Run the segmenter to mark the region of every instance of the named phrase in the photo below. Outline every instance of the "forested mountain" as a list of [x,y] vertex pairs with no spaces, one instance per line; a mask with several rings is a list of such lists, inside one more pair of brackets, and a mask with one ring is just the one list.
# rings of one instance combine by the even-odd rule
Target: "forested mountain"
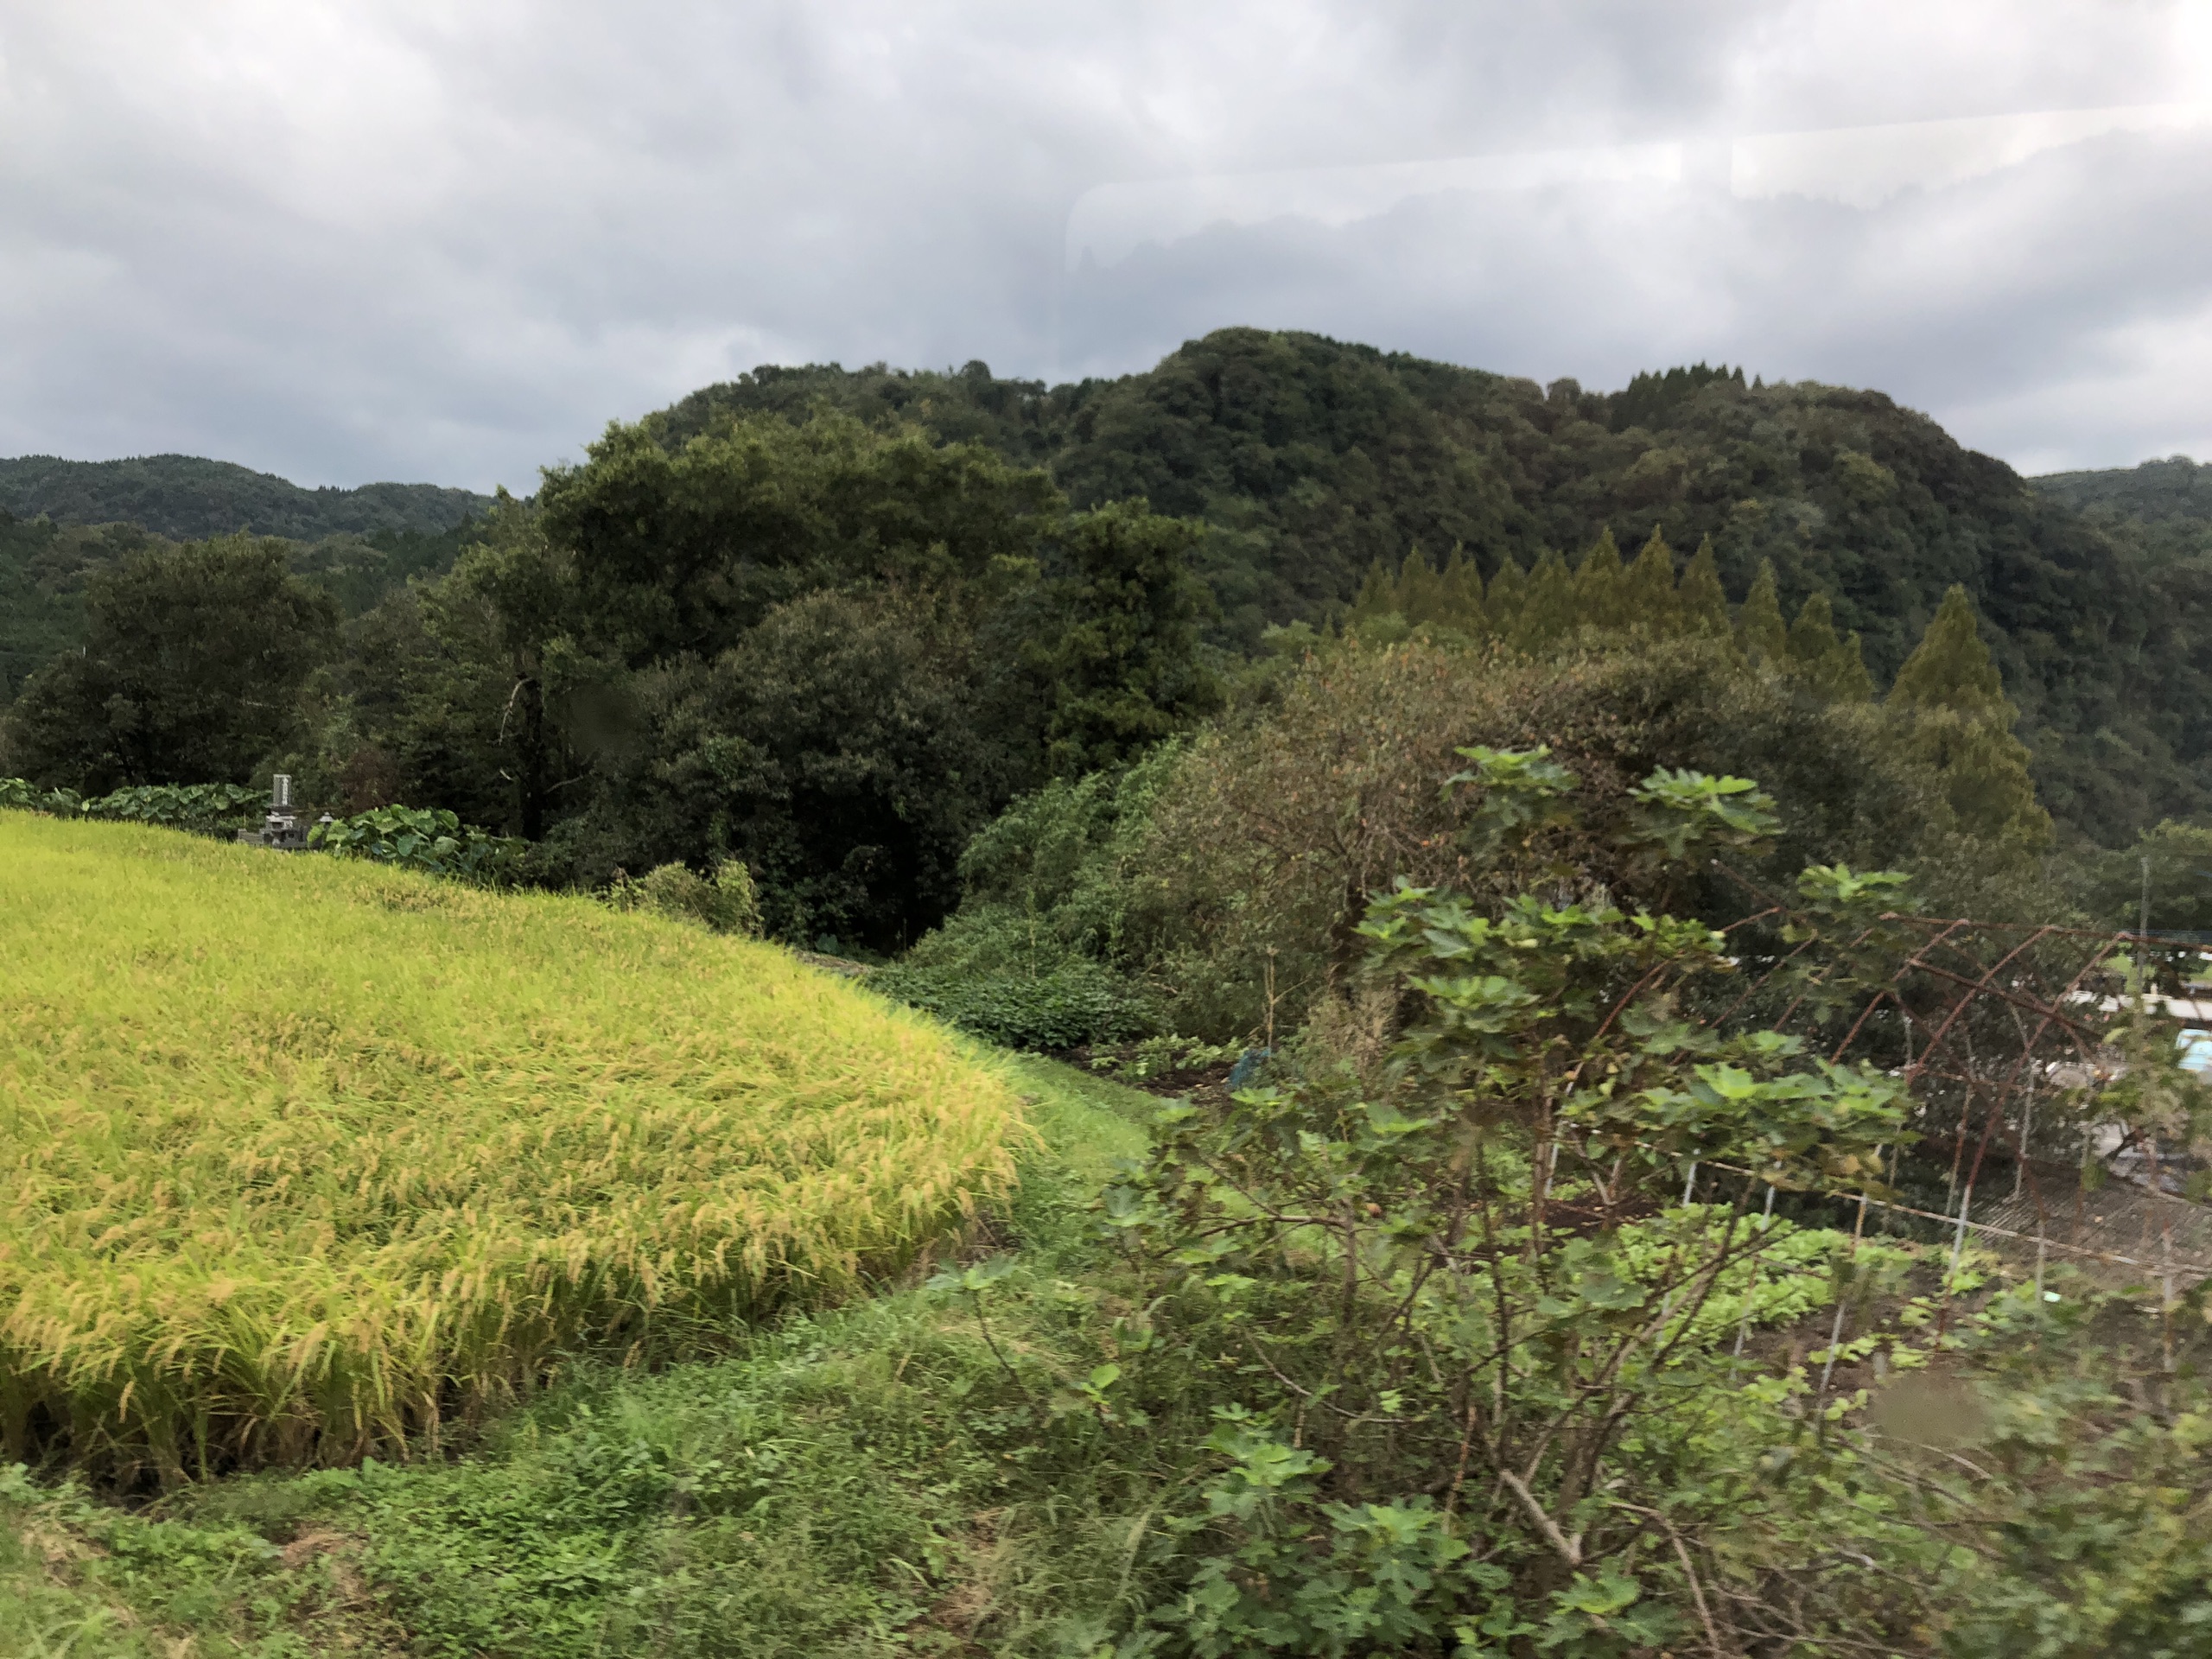
[[[771,366],[696,392],[636,425],[601,464],[608,499],[562,535],[669,586],[682,605],[731,606],[715,582],[756,584],[786,556],[798,561],[730,617],[864,568],[914,526],[865,521],[881,466],[913,467],[911,450],[874,452],[823,426],[792,448],[769,429],[831,412],[880,440],[917,428],[946,453],[945,488],[977,489],[976,454],[1037,469],[1077,512],[1134,498],[1201,527],[1188,556],[1212,594],[1205,633],[1230,658],[1257,652],[1270,626],[1340,620],[1370,573],[1415,553],[1440,569],[1455,554],[1485,582],[1556,551],[1575,564],[1607,530],[1625,551],[1659,531],[1680,559],[1707,542],[1726,598],[1740,603],[1769,562],[1784,614],[1824,593],[1839,631],[1857,633],[1875,685],[1885,687],[1955,582],[1970,594],[2020,720],[2043,798],[2062,823],[2115,845],[2160,817],[2212,810],[2212,539],[2202,470],[2180,458],[2120,472],[2025,480],[1880,393],[1807,384],[1767,385],[1724,365],[1646,373],[1612,394],[1516,379],[1303,334],[1230,328],[1188,344],[1144,373],[1059,385],[996,377],[981,362],[952,372]],[[449,569],[485,499],[423,485],[309,491],[219,462],[162,457],[107,463],[1,461],[0,703],[53,652],[78,642],[83,583],[149,534],[183,537],[239,526],[286,537],[289,567],[358,616],[406,581]],[[620,478],[643,479],[639,444],[674,461],[646,532]],[[804,524],[777,517],[769,474],[791,469],[830,518]],[[730,430],[748,435],[693,465],[681,459],[690,441]],[[728,628],[702,622],[670,651],[723,650]],[[139,529],[93,529],[69,522],[127,520]],[[922,518],[955,507],[914,503]]]
[[[46,518],[21,520],[0,509],[0,709],[10,702],[26,677],[60,652],[83,644],[85,592],[88,582],[131,553],[173,543],[133,523],[60,524]],[[274,537],[292,572],[329,595],[349,618],[364,613],[411,576],[440,575],[451,568],[461,547],[477,532],[477,520],[465,518],[442,531],[382,529],[365,535],[346,532],[306,542]]]
[[[1729,596],[1742,598],[1762,558],[1774,562],[1786,610],[1818,589],[1832,595],[1837,626],[1861,633],[1868,668],[1885,684],[1953,582],[1965,586],[1983,619],[2052,810],[2097,835],[2120,839],[2146,821],[2212,807],[2212,558],[2177,518],[2152,534],[2108,512],[2111,489],[2075,476],[2032,485],[2002,462],[1963,448],[1933,422],[1878,392],[1814,385],[1746,385],[1738,372],[1675,370],[1609,396],[1562,379],[1549,386],[1303,334],[1229,328],[1186,345],[1145,373],[1058,386],[995,378],[979,362],[953,372],[772,367],[695,393],[646,423],[672,447],[728,412],[800,413],[825,403],[879,425],[909,420],[1048,468],[1077,506],[1132,495],[1209,526],[1196,557],[1220,605],[1223,641],[1249,647],[1268,624],[1319,617],[1352,595],[1376,560],[1395,566],[1414,547],[1440,564],[1457,547],[1489,577],[1509,556],[1528,568],[1549,547],[1576,558],[1606,528],[1633,546],[1656,526],[1677,550],[1710,539]],[[2164,461],[2124,475],[2171,481]]]
[[2103,524],[2139,520],[2147,524],[2187,523],[2202,526],[2212,525],[2212,462],[2201,465],[2178,454],[2163,460],[2148,461],[2133,467],[2062,473],[2033,477],[2030,481],[2040,493],[2067,502]]
[[84,587],[89,576],[129,552],[161,541],[132,525],[60,526],[49,522],[23,523],[0,515],[0,708],[5,708],[25,677],[60,652],[82,643]]
[[59,651],[81,644],[83,594],[86,582],[130,552],[151,544],[245,532],[286,540],[294,572],[329,593],[348,615],[364,612],[407,577],[449,569],[468,524],[489,509],[492,498],[430,484],[372,483],[353,489],[308,488],[229,462],[167,454],[94,463],[36,455],[0,460],[0,707],[5,707],[25,677]]
[[2212,563],[2212,465],[2199,465],[2185,456],[2177,455],[2132,467],[2054,474],[2031,480],[2038,493],[2075,506],[2139,563],[2155,569],[2181,571]]
[[308,542],[341,533],[364,535],[382,531],[437,534],[486,511],[490,499],[467,491],[426,484],[372,483],[352,489],[308,488],[231,463],[174,454],[102,461],[73,461],[42,455],[0,460],[0,510],[21,520],[45,516],[60,525],[126,523],[171,538],[186,539],[247,531]]

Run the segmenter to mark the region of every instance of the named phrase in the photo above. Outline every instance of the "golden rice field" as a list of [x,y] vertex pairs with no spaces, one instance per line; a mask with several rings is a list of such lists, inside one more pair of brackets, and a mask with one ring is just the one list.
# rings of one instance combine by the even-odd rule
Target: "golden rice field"
[[801,965],[780,950],[560,895],[496,895],[365,864],[224,845],[170,831],[0,812],[0,1458],[64,1445],[77,1460],[175,1478],[242,1461],[345,1461],[404,1444],[533,1385],[565,1351],[697,1351],[725,1325],[792,1299],[826,1299],[902,1264],[1010,1179],[1023,1127],[1018,1097],[933,1026]]

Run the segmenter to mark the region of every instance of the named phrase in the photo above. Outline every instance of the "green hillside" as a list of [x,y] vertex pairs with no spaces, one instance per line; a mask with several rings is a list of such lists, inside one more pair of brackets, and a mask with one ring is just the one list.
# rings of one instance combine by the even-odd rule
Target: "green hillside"
[[[541,826],[611,791],[633,818],[688,743],[632,778],[622,772],[641,710],[702,696],[760,720],[851,628],[857,596],[942,541],[960,565],[957,626],[899,612],[861,658],[875,672],[911,658],[929,685],[896,696],[944,705],[922,721],[899,717],[948,848],[1036,780],[1047,696],[1029,656],[1046,590],[1005,587],[1012,556],[1065,575],[1045,498],[1055,485],[1078,512],[1133,497],[1200,527],[1186,555],[1213,601],[1199,622],[1221,667],[1262,653],[1269,626],[1339,619],[1375,565],[1462,556],[1486,579],[1555,550],[1576,563],[1605,530],[1630,551],[1658,527],[1680,560],[1707,541],[1726,599],[1738,604],[1770,561],[1783,613],[1824,593],[1840,632],[1858,632],[1876,688],[1886,686],[1954,583],[1971,597],[2032,754],[2037,786],[2061,823],[2112,845],[2163,817],[2212,811],[2212,531],[2200,514],[2201,470],[2184,460],[2031,481],[1878,391],[1776,384],[1705,365],[1643,375],[1610,394],[1500,376],[1310,335],[1230,328],[1192,342],[1143,373],[1058,385],[996,377],[981,362],[948,372],[771,366],[696,392],[623,433],[563,499],[563,470],[548,476],[553,541],[617,586],[564,594],[557,618],[469,613],[458,589],[428,611],[379,608],[411,578],[446,572],[483,521],[454,522],[482,499],[420,486],[308,492],[237,467],[177,457],[110,463],[0,462],[0,704],[57,652],[82,645],[84,585],[149,533],[183,537],[241,524],[289,538],[289,568],[365,623],[343,679],[359,700],[351,748],[410,792],[486,819]],[[566,748],[515,764],[513,685],[488,627],[558,646]],[[819,590],[821,613],[779,624],[823,638],[785,642],[721,688],[613,683],[658,660],[716,663],[782,601]],[[598,875],[632,857],[696,857],[704,796],[689,787],[650,809],[665,826],[610,830],[586,861]],[[751,792],[785,798],[788,720],[747,734]],[[655,472],[633,451],[675,452],[732,421],[753,423],[721,457]],[[853,417],[874,443],[917,428],[939,447],[936,462],[840,435],[821,416]],[[875,867],[897,835],[868,828],[836,880]],[[769,477],[806,478],[807,515],[782,515]],[[913,822],[912,789],[883,782],[885,812]],[[853,684],[842,673],[798,698],[815,709]],[[908,522],[925,471],[944,490]],[[103,531],[66,522],[73,513],[144,527]],[[1087,603],[1070,587],[1051,601],[1071,616]],[[465,695],[449,664],[472,661]],[[453,696],[482,705],[457,720]]]
[[4,707],[27,677],[56,653],[82,645],[85,584],[123,556],[144,546],[244,532],[294,543],[289,561],[296,573],[330,594],[347,615],[359,615],[411,576],[447,570],[491,499],[463,490],[424,484],[372,483],[354,489],[308,488],[230,463],[180,454],[93,462],[36,456],[0,460],[0,707]]
[[2030,480],[2039,493],[2063,501],[2104,522],[2138,519],[2152,524],[2183,522],[2202,525],[2212,524],[2212,464],[2198,464],[2185,455],[2145,461],[2133,467],[2069,472],[2036,476]]
[[[1983,619],[2053,812],[2101,836],[2212,804],[2211,552],[2177,519],[2157,535],[2120,523],[2095,474],[2031,484],[2002,462],[1963,448],[1934,422],[1878,392],[1808,384],[1766,385],[1707,370],[1645,376],[1613,395],[1517,379],[1309,335],[1230,328],[1184,346],[1149,372],[1060,386],[996,378],[979,362],[953,372],[772,367],[692,394],[648,423],[674,445],[729,411],[802,414],[824,402],[877,424],[909,420],[1049,468],[1077,506],[1142,493],[1158,511],[1203,518],[1211,528],[1197,558],[1220,604],[1224,639],[1249,647],[1267,624],[1314,618],[1353,595],[1368,566],[1419,548],[1437,563],[1459,546],[1490,575],[1508,555],[1528,568],[1547,546],[1576,557],[1606,526],[1631,547],[1656,525],[1681,550],[1710,536],[1724,586],[1740,600],[1762,558],[1775,563],[1785,610],[1818,588],[1833,595],[1837,626],[1862,633],[1869,669],[1886,683],[1952,583],[1964,584]],[[2177,495],[2171,461],[2121,475]]]
[[[131,523],[62,524],[49,518],[20,519],[0,512],[0,707],[5,707],[26,677],[60,652],[85,644],[84,599],[87,584],[134,552],[172,545],[167,539]],[[478,521],[470,518],[441,531],[381,529],[365,535],[344,532],[307,543],[275,538],[293,573],[329,595],[348,618],[361,615],[411,577],[442,575],[480,529]]]
[[342,533],[365,535],[380,531],[438,534],[487,509],[490,499],[467,491],[425,484],[373,483],[352,489],[308,488],[229,462],[175,454],[99,461],[73,461],[45,455],[0,460],[0,509],[17,518],[48,518],[60,525],[127,523],[171,538],[191,539],[244,531],[308,541]]
[[2168,594],[2188,587],[2212,561],[2212,465],[2199,465],[2185,456],[2177,455],[2131,467],[2053,474],[2031,480],[2039,493],[2078,509],[2140,566],[2162,572],[2161,586]]

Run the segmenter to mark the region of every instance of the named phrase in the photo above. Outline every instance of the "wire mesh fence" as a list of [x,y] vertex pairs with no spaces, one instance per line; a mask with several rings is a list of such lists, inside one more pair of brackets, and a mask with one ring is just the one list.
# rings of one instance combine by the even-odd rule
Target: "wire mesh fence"
[[1758,905],[1727,931],[1739,946],[1743,984],[1717,1021],[1764,1024],[1838,1061],[1870,1062],[1904,1081],[1916,1103],[1914,1147],[1891,1149],[1886,1190],[1859,1197],[1856,1223],[1949,1240],[1955,1259],[1971,1243],[2024,1262],[2070,1262],[2107,1286],[2134,1282],[2160,1287],[2166,1301],[2212,1274],[2212,1210],[2196,1201],[2204,1172],[2190,1128],[2209,1095],[2185,1068],[2192,1056],[2184,1023],[2196,1007],[2171,998],[2198,960],[2195,944],[2153,936],[1885,912],[1840,931],[1828,917],[1754,893]]

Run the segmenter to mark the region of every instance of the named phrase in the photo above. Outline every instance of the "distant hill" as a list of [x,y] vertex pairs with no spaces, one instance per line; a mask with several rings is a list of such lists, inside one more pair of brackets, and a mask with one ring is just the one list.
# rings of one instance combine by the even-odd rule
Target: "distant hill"
[[2212,463],[2199,463],[2178,454],[2165,459],[2148,461],[2133,467],[2062,473],[2033,477],[2029,480],[2038,493],[2064,501],[2097,518],[2136,518],[2150,524],[2190,521],[2212,524]]
[[308,488],[237,465],[195,457],[163,455],[103,462],[79,462],[36,456],[0,461],[0,708],[9,703],[25,677],[60,652],[82,643],[84,586],[97,572],[138,549],[243,531],[290,540],[292,567],[303,579],[330,592],[348,616],[362,613],[413,576],[434,576],[449,569],[492,499],[465,490],[421,484],[373,483],[355,489]]
[[1223,643],[1250,647],[1267,624],[1323,617],[1351,597],[1370,563],[1465,550],[1488,577],[1508,556],[1527,568],[1548,545],[1576,557],[1608,526],[1630,557],[1656,524],[1681,556],[1709,535],[1732,598],[1741,599],[1761,558],[1772,559],[1789,607],[1817,587],[1833,595],[1839,623],[1863,633],[1868,665],[1886,683],[1954,582],[1973,594],[2023,719],[2045,801],[2063,819],[2108,842],[2164,814],[2212,814],[2212,536],[2200,519],[2172,516],[2154,525],[2120,510],[2177,513],[2212,488],[2212,475],[2186,461],[2031,482],[1880,392],[1807,383],[1767,385],[1707,365],[1644,375],[1612,394],[1498,375],[1305,334],[1231,327],[1185,345],[1147,372],[1057,386],[996,377],[980,361],[955,372],[772,366],[696,392],[650,420],[671,445],[732,411],[804,414],[824,403],[873,423],[913,422],[1050,469],[1078,506],[1131,494],[1211,526],[1198,560],[1221,607]]
[[[2109,842],[2166,815],[2212,815],[2212,468],[2182,458],[2029,480],[1879,392],[1806,383],[1769,385],[1706,365],[1644,375],[1614,393],[1516,378],[1305,334],[1231,327],[1186,344],[1147,372],[1058,385],[997,377],[980,361],[957,370],[772,366],[695,392],[647,422],[671,446],[734,412],[805,416],[825,404],[874,424],[912,423],[1049,469],[1077,506],[1135,495],[1210,526],[1197,560],[1219,604],[1218,643],[1252,650],[1269,624],[1325,619],[1352,597],[1370,565],[1464,549],[1488,577],[1510,556],[1526,568],[1548,546],[1576,557],[1608,526],[1630,556],[1656,525],[1682,556],[1709,536],[1731,596],[1740,600],[1760,560],[1772,559],[1789,608],[1817,588],[1833,596],[1840,625],[1862,632],[1869,667],[1886,683],[1953,582],[1971,591],[2022,718],[2045,801],[2063,821]],[[23,674],[73,640],[80,582],[136,533],[76,528],[118,522],[178,539],[245,528],[301,542],[294,567],[359,614],[404,580],[447,569],[486,498],[425,485],[311,490],[223,462],[164,455],[125,461],[0,461],[0,704]]]
[[334,535],[389,531],[436,535],[488,510],[490,498],[461,489],[424,484],[372,483],[352,489],[308,488],[234,464],[191,456],[167,454],[105,461],[73,461],[44,455],[0,460],[0,511],[23,521],[44,516],[60,525],[126,523],[173,539],[194,539],[242,531],[310,542]]

